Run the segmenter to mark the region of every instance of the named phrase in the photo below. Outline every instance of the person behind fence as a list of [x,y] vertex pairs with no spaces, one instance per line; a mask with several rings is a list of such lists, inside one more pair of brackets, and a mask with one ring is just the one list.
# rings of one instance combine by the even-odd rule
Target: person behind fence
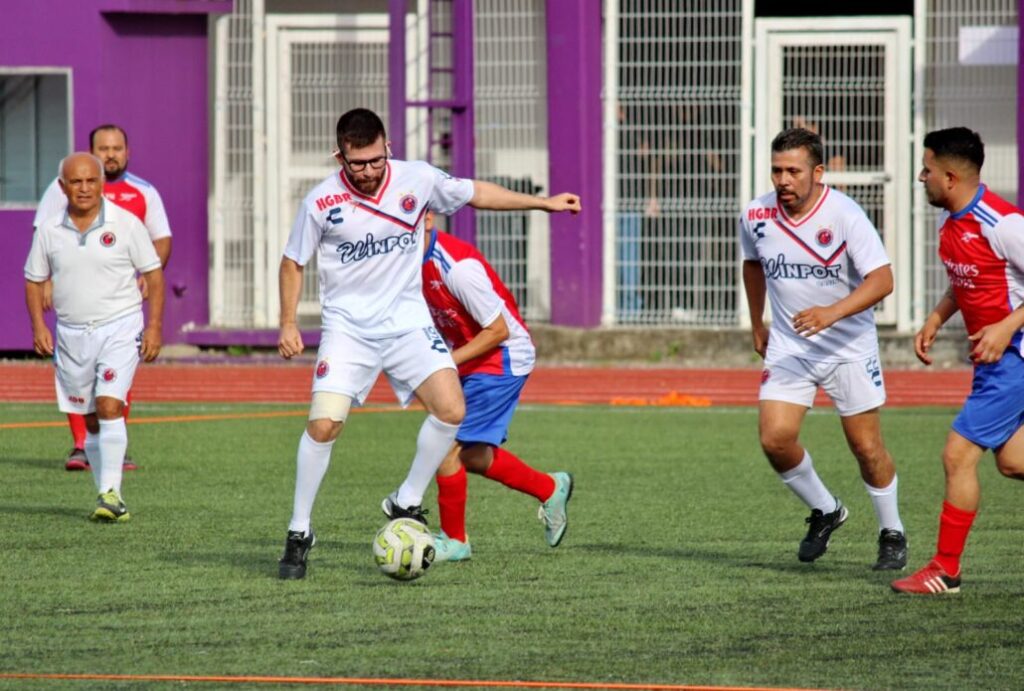
[[300,206],[280,264],[280,315],[279,352],[286,360],[302,353],[304,346],[296,321],[305,265],[316,255],[319,275],[322,328],[308,422],[299,442],[293,510],[279,567],[281,579],[304,578],[315,535],[310,525],[314,500],[328,466],[332,447],[346,420],[352,403],[362,404],[382,370],[403,405],[418,398],[428,413],[419,433],[411,466],[399,489],[383,499],[381,508],[389,518],[407,517],[426,523],[421,503],[423,495],[453,443],[465,413],[465,403],[451,353],[434,326],[422,292],[424,216],[428,209],[449,215],[465,205],[492,210],[580,211],[580,198],[568,192],[547,198],[517,193],[489,182],[456,178],[424,162],[391,160],[384,125],[374,112],[361,108],[345,112],[337,122],[337,149],[334,156],[342,169],[312,189]]
[[502,448],[521,393],[534,366],[537,351],[512,293],[480,252],[469,243],[434,228],[433,213],[428,210],[425,220],[426,239],[423,267],[423,293],[436,326],[452,350],[466,402],[466,416],[436,476],[441,533],[435,538],[436,561],[461,561],[470,559],[473,551],[466,532],[467,470],[534,497],[539,503],[538,516],[545,527],[545,538],[550,547],[558,547],[568,527],[567,505],[573,491],[573,476],[565,472],[546,473],[536,470],[514,454]]
[[[152,184],[128,171],[129,153],[127,132],[117,124],[102,124],[92,130],[89,136],[91,153],[102,161],[104,169],[103,195],[109,201],[134,214],[145,226],[165,270],[169,260],[172,246],[171,230],[160,194]],[[91,470],[84,449],[86,430],[84,416],[68,413],[68,420],[73,439],[73,446],[65,460],[65,469],[69,471]],[[37,229],[41,222],[64,211],[68,203],[59,182],[56,178],[47,188],[39,202],[33,224]],[[51,286],[48,281],[44,286],[44,309],[51,309]],[[129,390],[124,408],[124,419],[128,419],[133,394]],[[134,470],[138,466],[126,453],[124,470]],[[139,279],[139,288],[143,293],[143,299],[147,298],[146,281]]]
[[981,501],[978,465],[986,449],[993,450],[998,471],[1008,478],[1024,480],[1024,360],[1022,356],[1022,328],[1024,324],[1024,212],[995,194],[979,181],[984,159],[984,145],[979,135],[964,126],[930,132],[925,137],[922,169],[919,177],[930,205],[940,208],[938,253],[948,275],[949,287],[914,338],[915,355],[926,365],[932,364],[929,351],[941,326],[959,311],[962,316],[971,346],[970,356],[974,364],[972,388],[947,437],[942,455],[945,478],[945,496],[940,513],[936,552],[929,562],[909,577],[892,582],[891,587],[898,593],[933,595],[958,592],[961,584],[961,558]]
[[[63,412],[84,415],[87,432],[83,449],[92,468],[98,497],[92,520],[124,523],[131,517],[121,496],[122,471],[127,442],[124,406],[141,355],[148,362],[156,358],[161,348],[161,325],[164,301],[162,264],[144,225],[134,215],[103,198],[103,164],[94,155],[78,151],[60,162],[60,186],[67,199],[66,207],[38,224],[25,267],[26,301],[32,325],[34,350],[41,355],[53,357],[58,407]],[[56,342],[44,321],[43,285],[52,279],[52,302],[57,315]],[[147,285],[150,307],[149,322],[144,326],[142,295],[136,283],[136,272],[140,272]]]
[[[762,449],[783,483],[811,509],[808,532],[799,545],[798,560],[811,563],[826,553],[832,533],[848,519],[848,508],[824,485],[798,435],[819,386],[830,396],[840,417],[847,443],[857,462],[879,523],[877,570],[903,569],[907,558],[907,542],[897,503],[897,478],[894,462],[883,442],[879,411],[886,397],[872,307],[893,291],[893,274],[881,238],[859,205],[847,196],[823,184],[822,142],[817,133],[794,127],[780,132],[771,143],[771,178],[775,190],[752,201],[741,214],[739,228],[745,290],[748,299],[754,350],[764,358],[759,399],[759,432]],[[764,325],[765,294],[773,305],[771,327]]]

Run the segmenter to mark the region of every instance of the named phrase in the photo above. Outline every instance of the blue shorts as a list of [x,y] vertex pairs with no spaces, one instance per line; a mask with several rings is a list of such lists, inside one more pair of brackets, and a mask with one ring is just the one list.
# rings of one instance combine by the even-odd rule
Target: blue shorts
[[461,379],[466,403],[466,415],[456,435],[456,440],[463,445],[486,443],[496,447],[501,445],[507,438],[507,432],[528,376],[473,374]]
[[975,444],[987,449],[995,449],[1004,445],[1024,423],[1024,360],[1015,348],[1009,348],[996,363],[975,365],[971,391],[961,411],[952,424],[953,430]]

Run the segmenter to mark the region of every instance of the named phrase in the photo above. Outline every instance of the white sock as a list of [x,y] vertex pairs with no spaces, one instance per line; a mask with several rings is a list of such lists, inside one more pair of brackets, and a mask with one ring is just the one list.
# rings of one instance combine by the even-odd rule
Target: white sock
[[100,468],[93,468],[94,474],[99,474],[100,479],[98,484],[100,493],[113,489],[120,495],[123,470],[122,466],[127,446],[127,436],[126,425],[123,417],[111,420],[100,419],[99,445]]
[[101,480],[100,473],[101,466],[99,445],[100,441],[98,432],[97,434],[87,431],[84,447],[87,459],[91,467],[94,483],[96,487],[97,493],[101,493],[100,484]]
[[293,512],[288,531],[298,531],[308,535],[310,527],[311,515],[316,496],[329,465],[331,453],[334,441],[320,443],[314,440],[304,430],[298,446],[296,465],[296,482],[293,506]]
[[405,480],[399,488],[397,496],[397,501],[400,507],[407,508],[421,505],[426,490],[455,440],[459,425],[452,425],[441,421],[432,415],[428,415],[420,429],[417,441],[417,451]]
[[806,449],[801,463],[794,468],[779,475],[783,482],[792,491],[811,509],[818,509],[825,513],[831,513],[837,508],[838,502],[832,493],[827,489],[814,469],[812,459]]
[[889,529],[905,532],[899,514],[897,492],[898,478],[894,475],[892,482],[885,488],[876,488],[866,483],[865,486],[870,497],[880,526],[880,530]]

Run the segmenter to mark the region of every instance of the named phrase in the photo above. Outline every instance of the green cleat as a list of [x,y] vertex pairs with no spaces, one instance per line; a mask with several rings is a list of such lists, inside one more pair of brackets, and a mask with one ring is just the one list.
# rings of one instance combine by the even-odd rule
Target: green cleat
[[555,481],[555,490],[551,497],[540,506],[538,512],[538,519],[545,524],[545,538],[550,547],[557,547],[563,539],[568,524],[567,505],[572,495],[574,486],[573,476],[565,472],[557,472],[551,474]]
[[435,542],[435,552],[434,563],[464,561],[471,559],[472,555],[472,550],[468,538],[465,542],[449,538],[443,531],[434,536]]
[[89,518],[94,521],[109,522],[125,522],[129,520],[131,516],[119,494],[113,489],[99,495],[97,501],[97,507]]

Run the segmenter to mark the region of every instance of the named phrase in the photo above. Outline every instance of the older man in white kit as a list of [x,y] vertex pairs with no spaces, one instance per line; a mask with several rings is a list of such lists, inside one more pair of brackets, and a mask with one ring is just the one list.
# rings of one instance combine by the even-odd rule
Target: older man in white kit
[[[121,523],[131,518],[120,493],[127,436],[123,415],[124,403],[140,357],[152,362],[160,352],[164,286],[161,262],[144,225],[129,212],[103,200],[103,164],[90,153],[76,152],[64,159],[60,166],[60,186],[68,200],[67,208],[38,224],[25,268],[27,308],[32,322],[34,349],[41,355],[52,355],[56,371],[55,382],[59,409],[63,412],[85,414],[87,430],[85,448],[99,496],[92,520]],[[43,319],[43,282],[53,281],[53,305],[57,315],[56,342]],[[134,276],[141,272],[149,290],[150,320],[143,329],[142,297]]]

